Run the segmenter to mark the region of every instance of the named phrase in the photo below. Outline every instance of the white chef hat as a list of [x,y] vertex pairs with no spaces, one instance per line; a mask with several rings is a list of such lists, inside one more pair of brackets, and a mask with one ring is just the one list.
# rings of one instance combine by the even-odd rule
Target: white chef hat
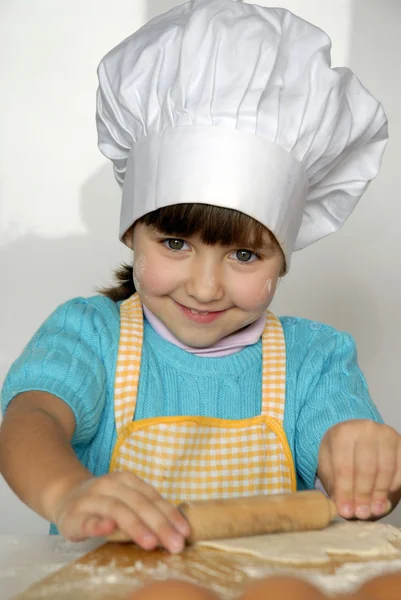
[[284,253],[288,267],[293,250],[305,247],[340,228],[373,178],[377,175],[387,139],[387,121],[382,107],[348,68],[331,68],[330,39],[323,31],[284,9],[265,8],[232,0],[192,0],[151,21],[112,50],[103,59],[98,68],[97,125],[100,151],[114,162],[115,176],[123,189],[120,230],[121,239],[132,224],[143,215],[159,208],[180,203],[204,203],[238,210],[256,219],[274,233]]

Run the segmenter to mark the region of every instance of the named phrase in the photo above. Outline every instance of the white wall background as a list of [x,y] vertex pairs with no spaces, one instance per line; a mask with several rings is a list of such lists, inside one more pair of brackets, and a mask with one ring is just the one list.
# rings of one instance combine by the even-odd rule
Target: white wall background
[[[0,385],[10,365],[45,317],[60,303],[76,295],[92,295],[94,287],[110,281],[111,271],[126,254],[117,238],[119,211],[119,192],[109,165],[97,149],[94,118],[97,62],[113,46],[151,18],[177,4],[180,0],[84,0],[66,3],[60,0],[1,0],[0,11]],[[372,394],[387,421],[401,431],[399,375],[401,356],[401,280],[400,207],[401,79],[400,74],[401,4],[400,0],[282,0],[278,3],[325,29],[333,39],[333,65],[350,65],[369,89],[382,101],[389,116],[391,136],[380,177],[373,183],[351,219],[341,232],[294,257],[291,273],[281,285],[273,308],[277,313],[298,315],[325,322],[354,334],[359,347],[360,362],[370,384]],[[18,501],[0,480],[0,533],[46,533],[48,525]],[[401,509],[389,519],[401,527]]]

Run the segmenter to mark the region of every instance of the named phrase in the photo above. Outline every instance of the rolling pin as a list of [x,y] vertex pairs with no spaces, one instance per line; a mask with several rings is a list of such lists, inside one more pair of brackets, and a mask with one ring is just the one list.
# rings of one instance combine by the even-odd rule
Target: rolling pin
[[[187,541],[190,545],[199,541],[252,536],[270,533],[313,530],[326,528],[337,515],[336,506],[331,500],[320,491],[313,490],[276,495],[268,495],[236,498],[232,499],[215,499],[184,502],[177,507],[188,521],[191,528],[191,533]],[[106,537],[107,541],[131,541],[127,535],[121,531],[117,531]]]

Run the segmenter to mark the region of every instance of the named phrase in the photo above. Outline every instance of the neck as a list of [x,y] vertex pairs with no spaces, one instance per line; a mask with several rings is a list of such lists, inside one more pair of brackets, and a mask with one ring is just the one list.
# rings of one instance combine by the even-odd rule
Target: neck
[[247,346],[257,343],[263,332],[266,322],[266,314],[265,312],[255,321],[244,328],[231,334],[220,340],[211,346],[204,348],[197,348],[185,345],[179,340],[174,335],[164,324],[161,320],[152,313],[147,307],[143,305],[143,311],[146,318],[152,327],[161,337],[188,352],[203,357],[219,357],[226,356],[238,352]]

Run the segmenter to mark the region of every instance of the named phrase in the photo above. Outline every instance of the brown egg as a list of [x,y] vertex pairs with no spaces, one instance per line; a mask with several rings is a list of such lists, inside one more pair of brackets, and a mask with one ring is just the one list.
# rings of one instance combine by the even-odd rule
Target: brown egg
[[373,600],[371,596],[359,591],[357,591],[353,593],[347,593],[334,596],[333,599],[338,600]]
[[128,600],[219,600],[216,594],[202,587],[182,580],[172,579],[166,580],[154,581],[134,591]]
[[357,591],[353,593],[348,593],[334,596],[333,599],[338,600],[372,600],[371,596],[359,591]]
[[240,597],[240,600],[324,600],[328,597],[324,593],[320,592],[316,587],[302,579],[293,577],[281,576],[274,576],[256,582],[250,585]]
[[368,581],[360,587],[360,592],[366,594],[368,600],[401,600],[401,571],[397,572],[384,574]]

